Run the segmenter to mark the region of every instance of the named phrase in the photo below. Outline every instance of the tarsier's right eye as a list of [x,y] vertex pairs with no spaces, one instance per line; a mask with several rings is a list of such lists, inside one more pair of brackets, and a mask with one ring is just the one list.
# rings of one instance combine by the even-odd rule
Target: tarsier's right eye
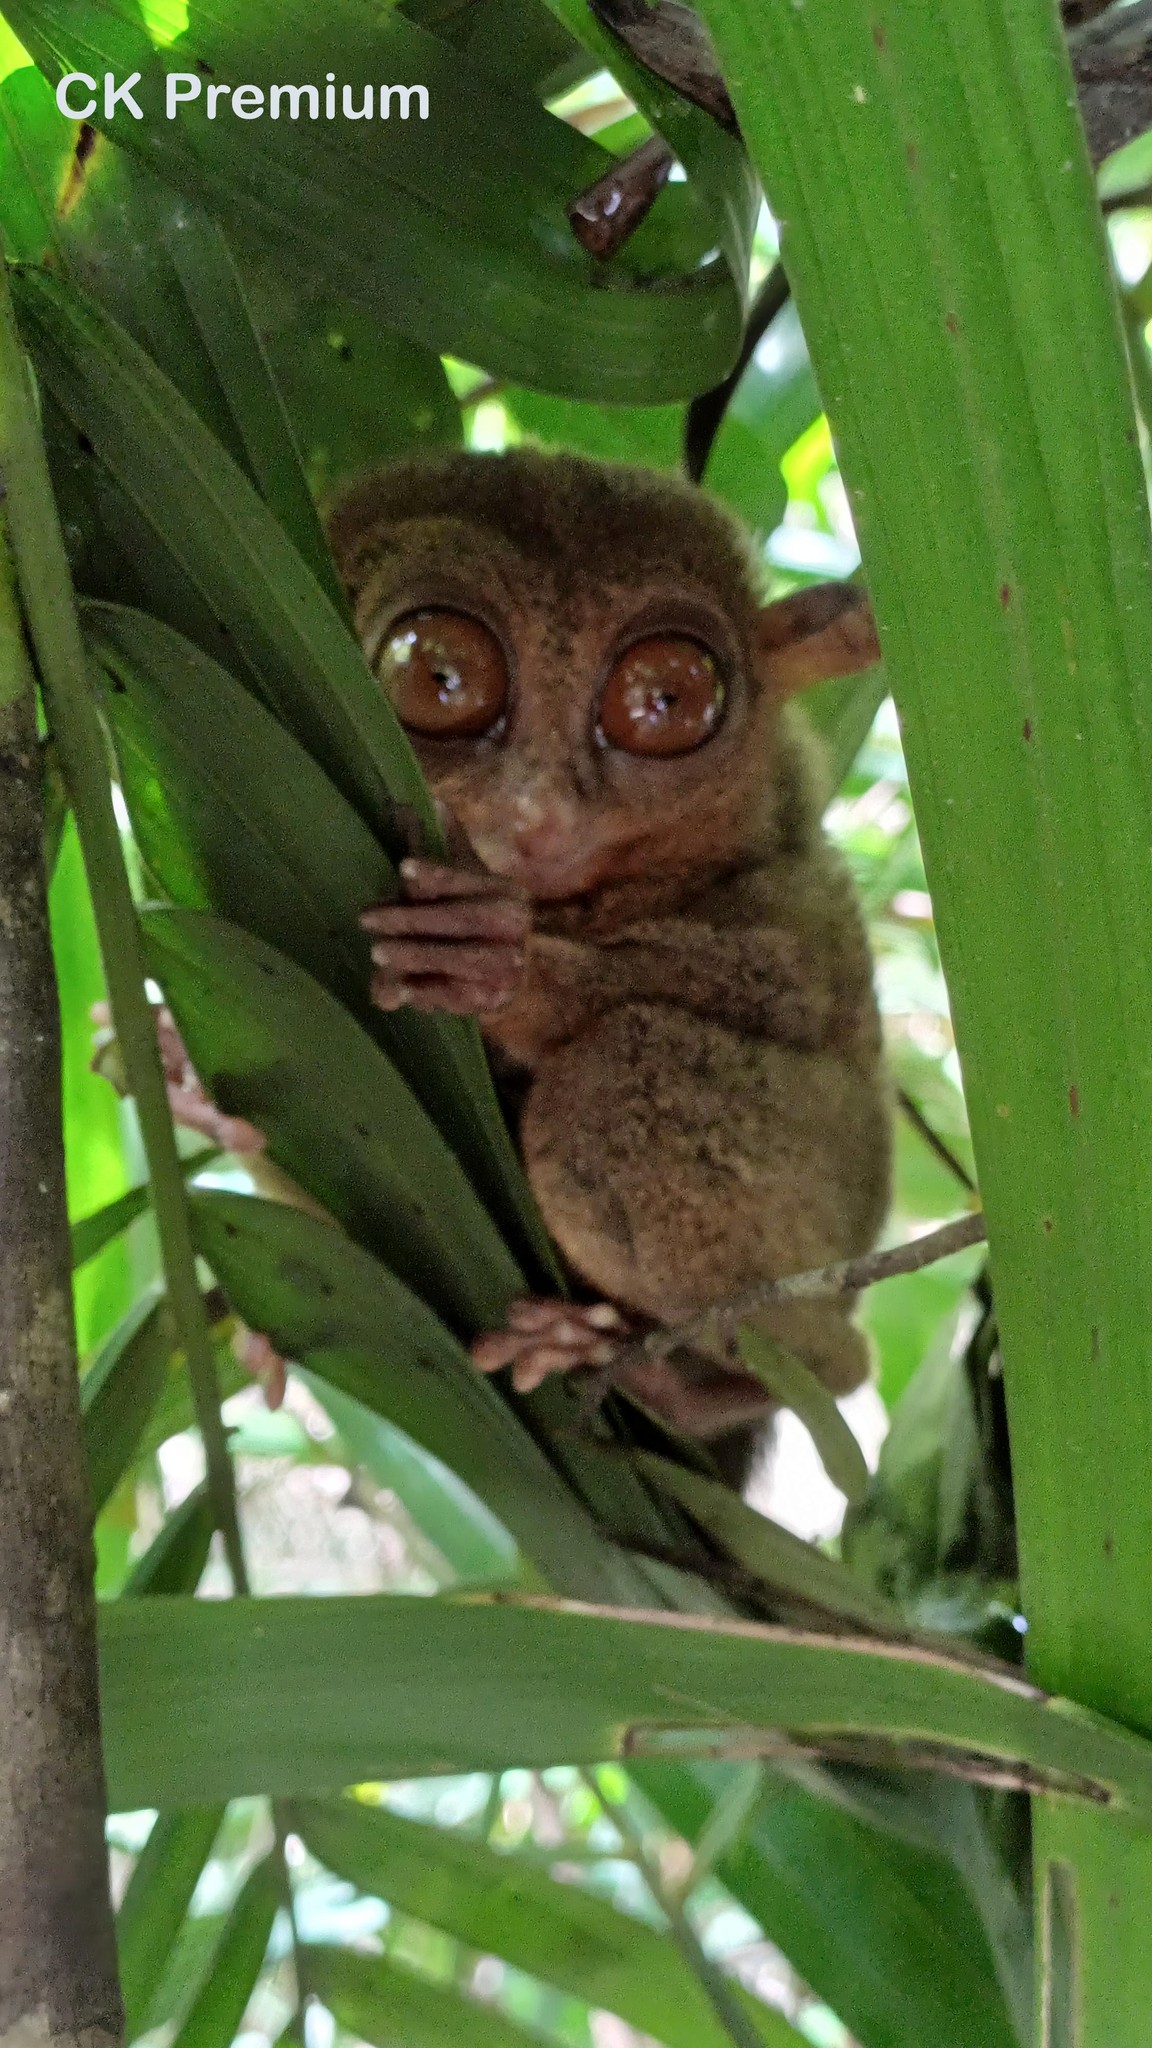
[[408,613],[396,620],[377,657],[376,672],[389,694],[404,725],[415,732],[432,737],[478,737],[492,729],[504,711],[508,692],[508,668],[502,644],[488,627],[466,613],[440,608],[427,608]]

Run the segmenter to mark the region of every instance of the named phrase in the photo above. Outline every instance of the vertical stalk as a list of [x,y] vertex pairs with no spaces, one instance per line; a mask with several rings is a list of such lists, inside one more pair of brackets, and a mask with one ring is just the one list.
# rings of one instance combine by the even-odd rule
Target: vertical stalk
[[33,678],[22,638],[10,557],[0,520],[0,1743],[0,2048],[50,2041],[60,2048],[114,2048],[122,2023],[104,1836],[105,1794],[99,1723],[90,1507],[82,1446],[64,1182],[59,1020],[49,933],[42,847],[43,817]]
[[0,251],[0,467],[7,484],[9,525],[23,604],[40,669],[47,713],[74,812],[90,887],[111,1006],[140,1120],[170,1303],[187,1354],[194,1402],[227,1560],[237,1592],[247,1585],[227,1443],[221,1417],[209,1324],[199,1286],[186,1191],[167,1102],[165,1082],[145,982],[145,962],[113,806],[104,737],[90,690],[69,572],[40,432]]
[[[783,230],[782,250],[838,441],[901,721],[964,1067],[986,1212],[1009,1399],[1030,1668],[1041,1682],[1143,1729],[1152,1729],[1152,1202],[1152,888],[1152,549],[1118,309],[1056,8],[1035,0],[702,0],[741,120]],[[1038,1802],[1039,2020],[1050,2048],[1145,2048],[1152,2000],[1152,1840],[1097,1815]]]

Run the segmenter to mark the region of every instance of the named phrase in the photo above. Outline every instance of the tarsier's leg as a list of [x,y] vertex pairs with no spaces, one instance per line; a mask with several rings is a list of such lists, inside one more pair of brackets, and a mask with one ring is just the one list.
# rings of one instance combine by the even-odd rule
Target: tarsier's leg
[[[164,1006],[153,1010],[173,1123],[205,1137],[221,1149],[249,1161],[265,1152],[265,1135],[246,1120],[223,1113],[209,1097],[194,1069],[170,1011]],[[286,1390],[287,1362],[266,1337],[240,1323],[231,1341],[236,1360],[260,1382],[267,1407],[275,1410],[282,1405]],[[100,1002],[92,1007],[91,1019],[101,1033],[108,1032],[112,1022],[109,1004]],[[100,1056],[98,1051],[92,1065],[98,1069]]]
[[[887,1194],[888,1127],[871,1082],[838,1058],[752,1040],[670,1007],[635,1004],[614,1011],[542,1063],[527,1101],[521,1135],[526,1168],[550,1229],[571,1265],[599,1292],[654,1322],[672,1324],[759,1281],[867,1250],[881,1222]],[[703,1365],[700,1371],[667,1366],[648,1374],[647,1399],[678,1426],[704,1436],[722,1433],[770,1402],[746,1375]],[[868,1350],[845,1305],[808,1303],[774,1310],[763,1318],[764,1329],[803,1358],[834,1392],[847,1392],[867,1375]]]

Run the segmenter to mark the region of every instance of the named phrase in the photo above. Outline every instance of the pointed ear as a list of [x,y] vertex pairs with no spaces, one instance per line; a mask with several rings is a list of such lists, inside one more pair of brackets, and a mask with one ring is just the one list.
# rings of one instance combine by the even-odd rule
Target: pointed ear
[[785,698],[829,678],[847,675],[868,668],[881,657],[869,600],[862,586],[846,582],[830,582],[809,587],[761,609],[756,627],[757,669],[761,680],[777,697]]

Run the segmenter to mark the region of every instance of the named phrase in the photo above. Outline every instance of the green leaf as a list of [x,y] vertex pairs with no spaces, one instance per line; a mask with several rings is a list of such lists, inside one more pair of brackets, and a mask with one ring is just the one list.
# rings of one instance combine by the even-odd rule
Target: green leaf
[[506,1582],[517,1577],[519,1564],[516,1544],[480,1498],[446,1465],[360,1401],[310,1373],[305,1380],[337,1429],[340,1454],[362,1469],[377,1486],[393,1491],[426,1537],[434,1544],[458,1579],[475,1584]]
[[512,2019],[485,2006],[453,1986],[423,1981],[384,1958],[319,1944],[308,1944],[303,1953],[309,1984],[346,2034],[381,2048],[443,2048],[445,2044],[465,2040],[470,2048],[520,2048],[541,2038],[535,2030],[527,2032]]
[[281,390],[314,496],[326,504],[357,478],[402,456],[457,445],[462,437],[461,413],[439,355],[380,324],[372,315],[313,286],[280,277],[267,266],[249,260],[245,267],[246,286],[278,386]]
[[807,1426],[830,1479],[853,1502],[863,1498],[869,1483],[868,1467],[855,1437],[840,1412],[835,1399],[804,1363],[748,1324],[737,1332],[737,1346],[742,1362],[784,1407],[792,1411]]
[[[395,893],[395,871],[368,827],[294,738],[230,674],[169,628],[122,606],[86,605],[85,629],[107,681],[104,700],[116,741],[125,795],[147,867],[162,887],[181,905],[215,909],[278,948],[330,989],[389,1052],[436,1120],[502,1223],[542,1271],[550,1270],[551,1252],[497,1105],[475,1026],[459,1020],[383,1014],[370,1007],[368,946],[356,920],[363,909]],[[188,701],[196,701],[201,716],[188,720]]]
[[516,423],[534,439],[547,446],[571,450],[592,459],[635,463],[676,474],[681,464],[685,411],[684,406],[616,407],[561,400],[522,390],[502,391],[500,399]]
[[57,205],[66,186],[76,147],[77,125],[66,121],[56,108],[54,96],[39,72],[27,64],[0,79],[0,228],[10,262],[61,262],[63,254],[57,222]]
[[0,84],[0,214],[10,254],[50,264],[99,299],[171,378],[208,427],[249,474],[329,596],[341,606],[339,588],[278,393],[272,383],[222,231],[207,216],[155,179],[144,166],[102,136],[80,157],[77,126],[60,112],[46,80],[28,70]]
[[843,1620],[896,1632],[901,1626],[900,1610],[874,1592],[835,1560],[745,1504],[732,1489],[652,1453],[636,1453],[637,1461],[644,1472],[683,1504],[734,1560],[777,1592],[804,1605],[813,1604]]
[[[151,1199],[149,1183],[127,1190],[123,1196],[73,1223],[71,1229],[73,1271],[78,1270],[124,1232],[149,1209]],[[185,1165],[190,1175],[201,1171],[220,1157],[219,1148],[203,1147],[187,1158]]]
[[[570,1883],[560,1884],[528,1864],[461,1833],[406,1819],[380,1808],[346,1800],[294,1808],[295,1824],[313,1855],[335,1873],[388,1904],[595,2006],[615,2013],[634,2028],[657,2037],[668,2048],[727,2048],[728,2038],[703,1991],[669,1938]],[[746,2009],[758,2024],[764,2009],[749,1997]]]
[[224,1816],[224,1805],[191,1806],[176,1814],[158,1814],[134,1868],[116,1918],[119,1969],[125,2008],[125,2036],[130,2043],[146,2029],[150,2006]]
[[226,1919],[210,1963],[208,1974],[196,1993],[174,2036],[175,2048],[229,2048],[238,2030],[262,1969],[275,1915],[283,1902],[283,1871],[275,1852],[258,1864],[247,1877]]
[[197,1191],[191,1198],[197,1243],[248,1324],[267,1333],[282,1352],[395,1424],[432,1452],[473,1489],[549,1577],[566,1574],[586,1583],[603,1583],[606,1547],[533,1440],[442,1322],[375,1259],[336,1230],[299,1211],[242,1196]]
[[[106,994],[88,887],[73,820],[65,828],[59,860],[49,891],[52,944],[61,1012],[64,1131],[70,1215],[87,1214],[121,1195],[127,1181],[120,1104],[112,1088],[90,1070],[94,1035],[89,1008]],[[78,1346],[83,1356],[113,1328],[131,1305],[139,1290],[139,1276],[131,1271],[126,1246],[118,1243],[107,1248],[74,1285]]]
[[204,1569],[217,1523],[214,1506],[207,1484],[201,1484],[168,1516],[150,1545],[134,1566],[123,1588],[122,1597],[165,1596],[195,1593]]
[[[657,205],[680,262],[645,274],[632,248],[603,276],[575,242],[564,206],[611,164],[608,154],[547,114],[529,92],[467,60],[393,9],[370,21],[350,0],[335,0],[320,19],[301,0],[215,15],[193,0],[186,30],[170,47],[155,52],[128,2],[77,18],[66,0],[10,0],[12,22],[52,79],[72,69],[144,74],[136,93],[145,120],[116,124],[115,135],[166,181],[223,221],[242,260],[246,240],[266,255],[272,241],[282,262],[440,353],[447,351],[525,384],[579,396],[647,402],[688,395],[722,377],[737,347],[752,185],[745,158],[731,136],[703,137],[700,179],[722,158],[725,198],[735,158],[744,189],[743,238],[725,234],[735,268],[719,258],[699,264],[716,235],[693,189],[671,186]],[[428,93],[430,117],[373,121],[206,118],[206,94],[166,120],[163,75],[178,68],[206,80],[322,80],[329,69],[355,93],[382,79],[418,80]],[[387,262],[380,261],[380,236],[363,223],[387,224]]]
[[126,333],[95,303],[48,274],[25,270],[12,280],[25,343],[52,398],[205,597],[248,681],[382,835],[396,845],[392,805],[402,801],[429,818],[427,795],[409,744],[346,626],[252,486],[184,399]]
[[[918,1851],[798,1786],[770,1774],[763,1798],[735,1849],[720,1858],[716,1874],[810,1985],[868,2048],[925,2048],[928,2043],[947,2043],[949,2048],[1021,2048],[1011,2027],[983,1928],[958,1877],[944,1857]],[[693,1842],[700,1836],[729,1776],[724,1766],[663,1764],[638,1766],[637,1779],[673,1827]]]
[[267,1136],[270,1155],[363,1244],[373,1245],[401,1279],[467,1335],[500,1326],[510,1300],[524,1291],[524,1279],[450,1149],[384,1054],[326,991],[281,955],[238,927],[199,911],[155,908],[142,915],[149,965],[172,1006],[197,1072],[214,1102],[252,1121]]
[[94,1512],[99,1512],[136,1458],[149,1417],[161,1394],[175,1333],[166,1305],[154,1290],[148,1290],[122,1320],[95,1356],[81,1383],[84,1443]]
[[[645,1756],[772,1752],[783,1729],[802,1743],[845,1733],[991,1757],[1006,1767],[1023,1765],[1065,1787],[1089,1786],[1135,1821],[1152,1818],[1152,1744],[1069,1702],[1038,1694],[1011,1667],[962,1659],[954,1650],[773,1629],[747,1621],[629,1614],[585,1604],[501,1596],[495,1605],[482,1596],[111,1602],[101,1612],[106,1750],[112,1801],[123,1808],[261,1791],[294,1796],[367,1779]],[[182,1741],[171,1743],[171,1700],[183,1702]]]
[[859,675],[828,680],[806,693],[803,702],[804,716],[820,736],[833,792],[841,786],[870,731],[880,707],[888,694],[887,677],[882,663],[878,663]]

